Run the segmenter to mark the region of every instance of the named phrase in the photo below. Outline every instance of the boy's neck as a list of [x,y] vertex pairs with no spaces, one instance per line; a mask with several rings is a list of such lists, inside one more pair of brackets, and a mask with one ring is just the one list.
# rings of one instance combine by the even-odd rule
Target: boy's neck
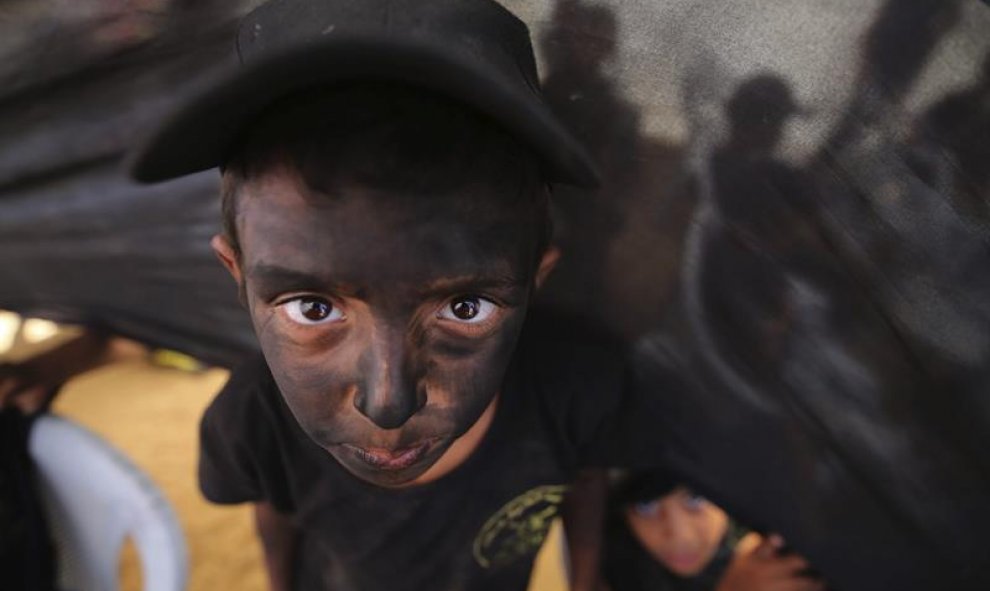
[[492,400],[478,419],[468,430],[465,434],[456,439],[436,463],[420,476],[402,486],[407,487],[425,484],[438,479],[451,472],[462,464],[475,452],[487,433],[494,419],[500,396],[497,394]]

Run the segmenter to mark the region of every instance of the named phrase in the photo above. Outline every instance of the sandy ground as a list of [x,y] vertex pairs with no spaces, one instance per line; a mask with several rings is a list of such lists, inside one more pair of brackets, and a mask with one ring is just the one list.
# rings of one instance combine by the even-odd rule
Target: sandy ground
[[[237,590],[242,591],[264,591],[267,587],[258,543],[254,535],[248,507],[221,507],[209,504],[199,495],[195,479],[197,428],[200,415],[227,377],[226,371],[214,369],[193,373],[154,366],[140,356],[80,376],[67,385],[55,404],[54,411],[75,420],[103,436],[145,470],[174,506],[186,536],[190,558],[189,591]],[[559,591],[566,589],[561,566],[560,529],[555,527],[541,554],[530,586],[530,590]],[[124,549],[121,568],[122,590],[140,590],[140,568],[132,549]]]

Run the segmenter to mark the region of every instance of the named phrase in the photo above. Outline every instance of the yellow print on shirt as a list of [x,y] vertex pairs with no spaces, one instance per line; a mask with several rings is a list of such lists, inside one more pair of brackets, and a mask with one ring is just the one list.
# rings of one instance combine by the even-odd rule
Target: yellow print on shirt
[[510,563],[521,557],[534,554],[542,544],[551,526],[553,519],[558,515],[560,506],[569,487],[565,485],[544,485],[532,489],[513,499],[492,515],[482,527],[474,542],[473,553],[476,560],[484,568],[496,568]]

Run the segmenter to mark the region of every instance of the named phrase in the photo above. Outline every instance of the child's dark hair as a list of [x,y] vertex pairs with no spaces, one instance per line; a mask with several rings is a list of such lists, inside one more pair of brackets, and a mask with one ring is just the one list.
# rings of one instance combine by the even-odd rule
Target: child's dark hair
[[222,167],[222,210],[224,235],[238,256],[240,252],[236,222],[238,197],[243,183],[281,164],[290,164],[298,171],[303,182],[314,192],[332,196],[340,184],[353,183],[376,189],[403,191],[426,190],[437,193],[461,189],[472,183],[483,182],[501,189],[507,203],[530,206],[537,233],[536,260],[549,244],[552,231],[548,209],[548,191],[535,154],[486,117],[446,97],[397,83],[368,82],[340,87],[322,88],[284,100],[270,107],[247,132]]
[[611,497],[615,507],[623,509],[627,506],[653,501],[669,494],[682,484],[676,475],[669,471],[660,469],[656,469],[646,472],[637,472],[625,474],[613,481]]

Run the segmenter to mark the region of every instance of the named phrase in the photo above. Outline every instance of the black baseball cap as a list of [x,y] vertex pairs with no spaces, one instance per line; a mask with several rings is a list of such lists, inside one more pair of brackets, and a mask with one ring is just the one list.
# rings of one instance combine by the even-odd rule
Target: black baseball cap
[[393,81],[422,88],[455,99],[490,117],[536,153],[548,181],[593,187],[597,182],[596,168],[587,152],[556,118],[542,98],[532,46],[526,24],[492,0],[271,0],[246,16],[240,24],[236,42],[240,64],[168,117],[131,158],[131,174],[137,181],[150,182],[166,180],[222,165],[241,132],[261,115],[268,106],[282,98],[311,89],[354,81]]

